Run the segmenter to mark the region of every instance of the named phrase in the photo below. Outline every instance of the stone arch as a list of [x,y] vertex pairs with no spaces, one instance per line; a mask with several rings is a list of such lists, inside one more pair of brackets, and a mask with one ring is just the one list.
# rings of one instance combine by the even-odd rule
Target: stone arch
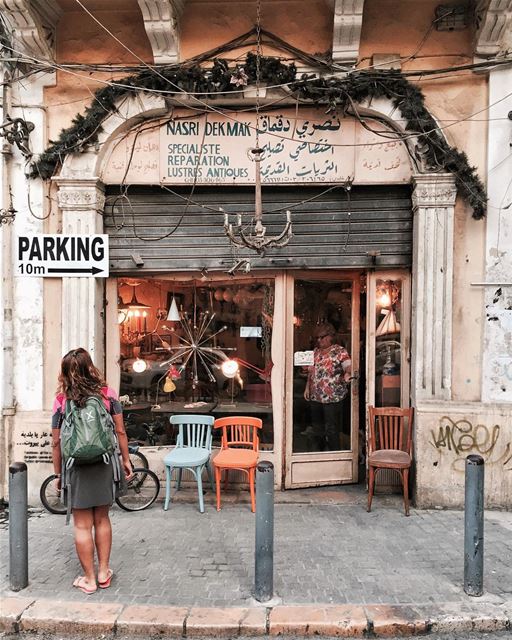
[[[411,357],[412,371],[411,393],[413,401],[441,399],[449,400],[451,396],[451,367],[453,244],[453,223],[456,192],[454,175],[445,173],[429,172],[422,161],[422,155],[415,139],[411,136],[406,143],[411,161],[411,182],[413,189],[414,232],[413,247],[412,336],[427,336],[424,340],[414,339]],[[99,233],[103,231],[102,213],[105,201],[105,185],[98,179],[111,142],[137,125],[168,113],[168,104],[162,97],[141,92],[121,100],[116,111],[103,121],[97,144],[82,154],[70,154],[65,158],[60,175],[53,178],[58,186],[58,201],[62,212],[63,234]],[[88,348],[96,359],[101,362],[104,347],[103,290],[98,280],[82,278],[64,278],[62,301],[63,333],[62,348],[66,350],[80,344]],[[377,99],[370,105],[361,105],[361,114],[371,116],[397,131],[405,131],[398,121],[399,114],[389,100]],[[427,291],[434,301],[434,305],[423,303]]]

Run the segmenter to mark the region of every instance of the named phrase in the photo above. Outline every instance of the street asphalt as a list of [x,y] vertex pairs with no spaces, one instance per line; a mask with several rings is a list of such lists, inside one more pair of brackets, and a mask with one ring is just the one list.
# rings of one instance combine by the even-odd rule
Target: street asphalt
[[[9,589],[9,565],[5,562],[0,581],[2,606],[0,630],[7,632],[91,632],[90,624],[96,623],[93,633],[206,636],[214,633],[218,635],[395,635],[432,632],[497,631],[512,630],[512,512],[485,512],[484,594],[481,598],[468,597],[463,590],[464,513],[456,510],[415,510],[406,518],[399,496],[376,496],[371,514],[366,512],[364,491],[338,487],[276,494],[274,550],[274,599],[263,606],[254,600],[255,515],[250,512],[247,496],[227,496],[220,512],[215,511],[211,494],[205,495],[206,513],[199,514],[193,489],[185,489],[165,513],[161,501],[142,513],[127,513],[114,506],[112,513],[114,537],[111,563],[115,574],[111,587],[88,596],[70,586],[81,570],[74,551],[72,526],[65,526],[65,518],[34,509],[29,519],[29,586],[16,594]],[[7,521],[0,523],[1,557],[9,558]]]

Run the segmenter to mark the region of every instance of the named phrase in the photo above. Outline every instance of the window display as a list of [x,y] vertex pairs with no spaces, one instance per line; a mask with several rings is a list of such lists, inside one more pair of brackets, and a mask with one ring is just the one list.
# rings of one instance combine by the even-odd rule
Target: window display
[[181,413],[209,413],[217,417],[233,414],[257,416],[263,418],[262,448],[271,449],[273,444],[272,405],[270,381],[272,367],[271,348],[274,289],[273,280],[249,278],[207,282],[169,280],[163,279],[119,280],[119,300],[118,304],[121,354],[121,376],[120,393],[125,403],[125,423],[130,437],[146,444],[169,444],[174,442],[168,419],[170,415]]
[[388,406],[401,406],[401,306],[402,281],[398,280],[387,280],[377,279],[376,284],[376,297],[375,370],[376,375],[375,396],[375,406],[379,407]]

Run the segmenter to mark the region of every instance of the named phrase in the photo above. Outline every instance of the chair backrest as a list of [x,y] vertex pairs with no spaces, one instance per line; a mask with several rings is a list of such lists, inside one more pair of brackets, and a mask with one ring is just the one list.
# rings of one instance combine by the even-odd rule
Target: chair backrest
[[392,449],[404,451],[411,455],[411,450],[413,425],[414,409],[410,408],[403,409],[396,407],[389,407],[377,408],[370,406],[368,407],[369,417],[369,452],[384,449]]
[[178,425],[179,429],[176,445],[177,448],[190,447],[204,448],[211,452],[212,440],[212,436],[211,432],[214,421],[214,416],[204,415],[185,414],[181,415],[174,415],[170,417],[170,421],[171,425]]
[[232,448],[248,448],[258,452],[259,448],[259,435],[258,431],[262,428],[262,420],[259,418],[243,416],[231,416],[233,417],[220,418],[216,419],[214,425],[214,429],[222,428],[221,449]]

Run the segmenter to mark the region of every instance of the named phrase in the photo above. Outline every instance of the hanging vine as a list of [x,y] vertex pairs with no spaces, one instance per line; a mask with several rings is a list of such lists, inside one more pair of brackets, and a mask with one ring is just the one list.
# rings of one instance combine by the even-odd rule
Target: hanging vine
[[[355,105],[383,97],[389,99],[399,111],[406,124],[405,130],[418,138],[417,157],[429,171],[448,171],[454,175],[458,190],[473,209],[473,217],[478,220],[485,216],[487,199],[484,185],[478,176],[476,169],[470,165],[466,154],[448,145],[437,125],[425,106],[425,100],[421,90],[396,71],[358,71],[341,78],[304,75],[297,80],[295,64],[283,64],[277,57],[262,57],[260,63],[260,81],[272,85],[287,85],[293,95],[302,100],[326,105],[328,112],[354,115]],[[71,126],[61,131],[58,139],[52,142],[31,166],[31,177],[50,178],[68,153],[80,153],[97,142],[103,121],[115,111],[119,100],[135,90],[168,91],[173,84],[185,93],[202,93],[209,98],[216,98],[256,81],[256,55],[248,53],[244,62],[231,67],[225,59],[217,58],[210,67],[204,68],[198,64],[162,67],[156,75],[152,69],[147,69],[96,91],[92,104],[74,118]]]

